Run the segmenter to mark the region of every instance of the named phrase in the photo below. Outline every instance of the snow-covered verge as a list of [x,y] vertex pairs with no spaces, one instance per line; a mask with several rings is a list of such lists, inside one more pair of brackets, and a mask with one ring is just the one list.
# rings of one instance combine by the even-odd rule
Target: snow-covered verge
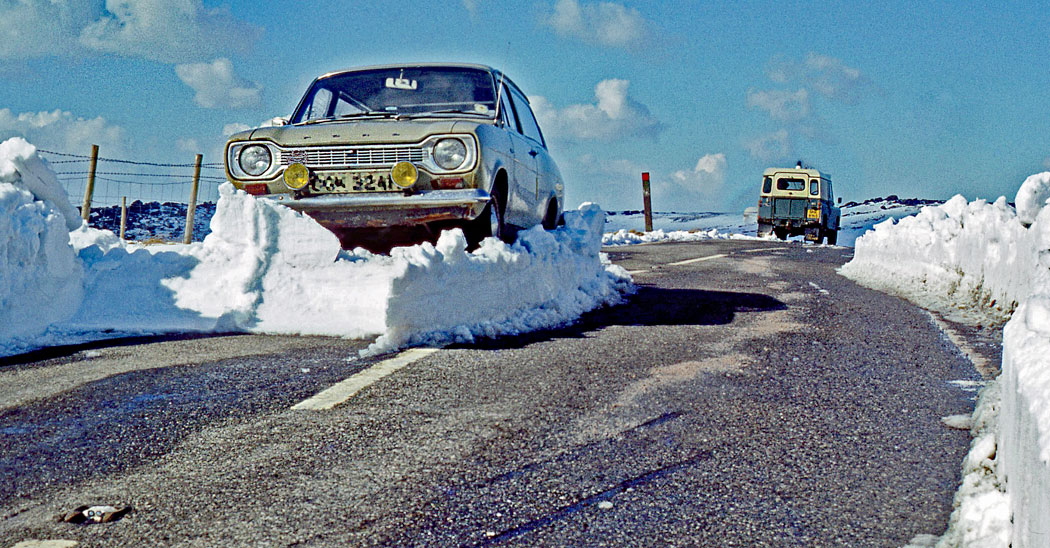
[[[1050,380],[1050,207],[1046,207],[1048,173],[1029,177],[1018,192],[1016,210],[1002,198],[991,204],[983,200],[968,202],[960,195],[939,206],[924,207],[916,216],[882,223],[856,241],[855,259],[841,268],[841,273],[871,287],[898,293],[929,308],[956,312],[960,320],[980,321],[982,314],[1005,319],[1002,372],[998,380],[985,388],[974,416],[974,442],[964,467],[964,476],[948,532],[940,538],[936,546],[1027,547],[1050,546]],[[996,422],[987,408],[999,407],[998,428],[989,428]]]
[[[754,208],[749,212],[741,213],[689,212],[653,212],[653,231],[644,232],[644,213],[637,211],[609,212],[605,226],[604,245],[613,246],[672,241],[695,241],[715,239],[745,239],[757,237],[757,220]],[[875,225],[890,219],[898,219],[916,214],[923,205],[940,202],[916,199],[901,199],[894,195],[884,198],[876,198],[860,202],[851,202],[841,207],[841,222],[837,245],[847,247],[853,246],[856,239],[870,230]],[[791,239],[803,240],[801,236]]]
[[40,347],[123,335],[180,332],[243,332],[378,337],[368,352],[382,352],[408,345],[468,341],[475,337],[514,334],[571,323],[586,311],[619,301],[634,288],[626,271],[609,263],[600,252],[604,211],[590,203],[565,214],[565,226],[551,232],[535,229],[522,233],[513,246],[491,238],[469,253],[462,231],[447,231],[436,243],[394,249],[389,256],[341,249],[337,238],[308,217],[265,200],[258,200],[225,184],[205,241],[186,245],[142,246],[123,242],[111,232],[82,226],[52,173],[26,141],[12,139],[0,147],[0,355],[9,355]]

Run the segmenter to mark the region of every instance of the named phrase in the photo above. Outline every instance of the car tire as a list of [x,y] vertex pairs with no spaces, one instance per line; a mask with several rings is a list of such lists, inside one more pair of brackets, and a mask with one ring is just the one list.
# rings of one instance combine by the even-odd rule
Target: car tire
[[786,229],[778,228],[774,228],[773,231],[778,240],[786,240],[787,236],[787,231]]
[[500,190],[494,190],[490,196],[489,202],[479,216],[468,224],[466,233],[468,237],[468,243],[471,248],[476,248],[486,237],[496,237],[506,242],[508,237],[508,230],[504,220],[505,200]]

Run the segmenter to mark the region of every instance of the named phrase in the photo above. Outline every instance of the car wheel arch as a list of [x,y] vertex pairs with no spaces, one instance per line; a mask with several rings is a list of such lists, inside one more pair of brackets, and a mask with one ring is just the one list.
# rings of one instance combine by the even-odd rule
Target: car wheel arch
[[497,172],[489,191],[489,195],[498,193],[502,197],[502,201],[501,205],[503,210],[501,213],[505,213],[507,208],[507,202],[509,195],[508,189],[509,181],[508,175],[505,169],[501,168]]
[[550,195],[547,200],[544,214],[542,219],[541,224],[546,230],[551,230],[563,224],[563,214],[559,212],[560,208],[558,199],[556,195]]

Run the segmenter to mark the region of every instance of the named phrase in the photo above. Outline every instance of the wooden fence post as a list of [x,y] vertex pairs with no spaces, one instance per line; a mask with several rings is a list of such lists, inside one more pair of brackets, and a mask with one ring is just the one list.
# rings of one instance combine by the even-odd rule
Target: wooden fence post
[[649,172],[642,172],[643,192],[643,200],[645,220],[645,232],[653,232],[652,207],[651,202],[650,181]]
[[93,144],[90,158],[89,173],[81,210],[81,215],[84,222],[88,223],[90,216],[92,197],[94,186],[99,147]]
[[197,154],[195,158],[195,164],[194,173],[190,197],[187,211],[186,226],[184,244],[191,244],[193,236],[195,209],[197,197],[201,167],[203,158],[202,154]]
[[120,239],[123,241],[125,238],[126,224],[127,216],[127,212],[126,195],[122,199],[121,217],[120,226]]

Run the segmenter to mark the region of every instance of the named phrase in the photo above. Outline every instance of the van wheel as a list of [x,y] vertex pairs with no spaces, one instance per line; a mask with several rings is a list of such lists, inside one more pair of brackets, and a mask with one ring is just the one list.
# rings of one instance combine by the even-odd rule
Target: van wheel
[[787,230],[782,228],[774,228],[773,231],[776,237],[781,240],[786,240],[787,236]]
[[827,231],[827,241],[828,245],[836,245],[837,243],[838,229],[834,230]]

